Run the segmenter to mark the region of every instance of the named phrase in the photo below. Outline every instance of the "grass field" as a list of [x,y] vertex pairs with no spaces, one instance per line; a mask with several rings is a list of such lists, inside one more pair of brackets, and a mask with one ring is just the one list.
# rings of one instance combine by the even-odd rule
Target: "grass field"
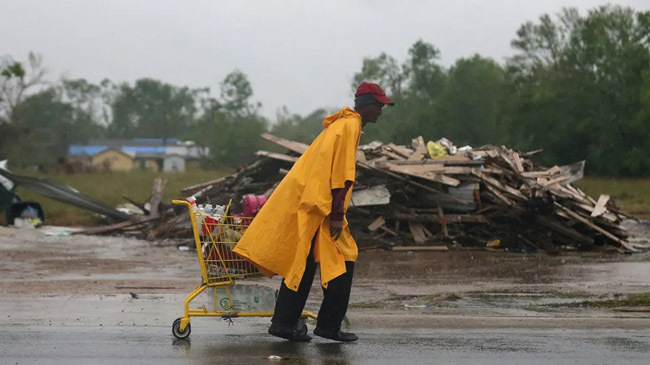
[[596,199],[601,194],[609,194],[616,204],[626,213],[637,218],[650,218],[650,178],[612,178],[590,177],[577,181],[575,184],[581,188],[588,194]]
[[[194,169],[181,173],[155,173],[144,171],[134,171],[123,173],[114,172],[108,173],[82,173],[70,175],[45,175],[32,172],[14,171],[18,174],[45,178],[65,184],[110,206],[128,202],[122,197],[124,196],[138,202],[144,202],[148,200],[152,190],[154,178],[166,176],[168,179],[163,192],[163,200],[169,201],[173,199],[182,198],[181,189],[189,186],[221,177],[229,173],[228,171]],[[47,225],[79,225],[84,226],[97,224],[96,214],[46,198],[19,187],[17,191],[22,200],[34,200],[40,202],[45,212]]]
[[[172,174],[154,173],[142,171],[136,171],[125,173],[91,173],[68,175],[44,175],[31,172],[15,171],[20,174],[47,178],[70,186],[111,206],[126,202],[122,197],[125,196],[136,201],[145,201],[149,198],[154,178],[166,176],[168,180],[164,190],[163,199],[168,201],[177,198],[182,198],[181,189],[188,186],[224,176],[229,171],[203,170],[197,168],[183,173]],[[620,178],[596,178],[592,177],[581,180],[575,183],[588,194],[597,199],[600,194],[609,194],[624,212],[638,218],[650,218],[650,178],[642,179]],[[45,198],[20,188],[17,190],[23,200],[35,200],[41,203],[45,211],[47,224],[56,225],[93,225],[97,223],[95,214],[90,212]]]

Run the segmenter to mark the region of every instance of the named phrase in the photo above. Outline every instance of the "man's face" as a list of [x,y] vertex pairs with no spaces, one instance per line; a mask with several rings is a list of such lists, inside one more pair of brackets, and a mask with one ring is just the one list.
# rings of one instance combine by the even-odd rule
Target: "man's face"
[[385,105],[380,103],[376,103],[374,104],[368,105],[366,108],[366,112],[364,116],[366,120],[363,121],[366,123],[376,123],[377,120],[382,113],[382,109]]

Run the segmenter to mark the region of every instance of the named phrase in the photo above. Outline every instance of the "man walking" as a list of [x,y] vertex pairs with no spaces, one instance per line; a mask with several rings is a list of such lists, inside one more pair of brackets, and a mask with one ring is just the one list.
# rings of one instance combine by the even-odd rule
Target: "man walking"
[[358,254],[357,246],[348,229],[345,213],[349,204],[356,171],[356,154],[360,139],[362,127],[369,123],[375,123],[382,112],[383,105],[394,105],[377,84],[363,82],[355,93],[355,110],[346,107],[332,115],[327,116],[323,122],[324,129],[294,165],[272,194],[244,234],[233,251],[253,262],[267,277],[277,274],[283,277],[269,333],[292,341],[309,341],[312,337],[294,330],[304,308],[313,280],[317,264],[320,263],[320,276],[324,297],[313,334],[337,341],[357,341],[357,335],[339,330],[348,306],[355,260]]

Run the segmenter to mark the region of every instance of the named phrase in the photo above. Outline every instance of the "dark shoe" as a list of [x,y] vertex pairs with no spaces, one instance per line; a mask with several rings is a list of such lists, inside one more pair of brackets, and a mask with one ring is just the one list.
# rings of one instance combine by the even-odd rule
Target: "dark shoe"
[[358,337],[354,333],[344,332],[337,330],[327,330],[317,327],[316,327],[313,332],[316,335],[325,338],[337,341],[346,342],[350,342],[357,341]]
[[311,341],[312,337],[305,333],[301,333],[297,332],[292,328],[286,328],[274,323],[268,328],[268,333],[274,336],[286,339],[290,341],[299,342],[306,342]]

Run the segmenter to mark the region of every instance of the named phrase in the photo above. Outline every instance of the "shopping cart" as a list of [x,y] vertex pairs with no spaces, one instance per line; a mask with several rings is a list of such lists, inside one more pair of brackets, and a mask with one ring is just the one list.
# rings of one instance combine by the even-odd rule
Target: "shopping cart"
[[[186,297],[184,305],[184,315],[173,322],[172,332],[175,337],[181,339],[187,338],[191,333],[190,317],[207,317],[214,316],[229,319],[240,317],[270,317],[274,314],[270,312],[257,312],[237,310],[231,292],[235,284],[235,279],[244,279],[262,276],[255,266],[232,251],[241,236],[251,222],[253,218],[234,215],[230,214],[230,202],[226,208],[224,215],[220,217],[213,217],[194,210],[190,202],[183,200],[172,200],[173,204],[184,205],[188,208],[201,272],[201,283]],[[189,309],[190,302],[207,289],[212,290],[213,299],[210,304],[210,309],[204,305],[199,309]],[[305,323],[306,318],[317,319],[316,315],[309,312],[302,312],[300,323],[296,327],[297,331],[306,334],[307,330]]]

